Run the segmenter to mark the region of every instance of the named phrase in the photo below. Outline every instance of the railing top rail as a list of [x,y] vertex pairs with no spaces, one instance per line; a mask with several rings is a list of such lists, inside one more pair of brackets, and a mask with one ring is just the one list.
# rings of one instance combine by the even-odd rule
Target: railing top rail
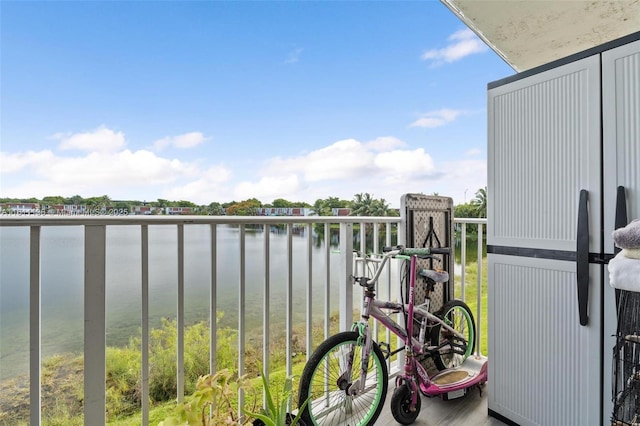
[[454,223],[459,223],[478,224],[486,224],[487,222],[487,218],[454,218]]
[[188,224],[229,224],[233,225],[246,224],[281,224],[336,223],[397,223],[401,222],[401,217],[347,216],[193,216],[183,215],[171,216],[167,215],[157,216],[132,215],[122,216],[94,215],[19,215],[9,214],[0,216],[0,227],[5,226],[74,226],[97,225],[165,225]]

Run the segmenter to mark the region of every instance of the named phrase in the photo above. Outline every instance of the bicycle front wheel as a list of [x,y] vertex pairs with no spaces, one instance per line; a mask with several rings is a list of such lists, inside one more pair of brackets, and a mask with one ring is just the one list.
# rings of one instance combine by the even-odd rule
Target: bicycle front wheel
[[[365,385],[356,395],[349,395],[349,388],[360,380],[361,374],[364,343],[356,331],[337,333],[325,341],[316,349],[305,366],[300,382],[299,395],[299,407],[309,398],[308,404],[302,415],[302,419],[309,425],[342,425],[359,426],[372,425],[378,417],[383,407],[388,385],[388,374],[384,356],[376,343],[372,341],[372,348],[368,361]],[[351,372],[345,372],[351,358]]]
[[446,324],[464,337],[455,336],[451,331],[439,324],[433,327],[431,339],[432,343],[440,348],[433,356],[434,363],[439,370],[447,369],[456,367],[462,364],[473,352],[475,345],[475,324],[474,319],[469,307],[465,303],[460,300],[453,299],[447,302],[437,315]]

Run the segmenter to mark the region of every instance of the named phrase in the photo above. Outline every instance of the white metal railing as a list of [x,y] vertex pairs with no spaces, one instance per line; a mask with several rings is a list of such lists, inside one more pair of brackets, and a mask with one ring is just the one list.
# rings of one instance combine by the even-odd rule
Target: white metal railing
[[[219,249],[216,242],[219,225],[233,225],[239,228],[238,331],[238,375],[245,374],[245,306],[247,258],[246,243],[246,225],[264,225],[263,242],[264,279],[263,286],[263,365],[268,376],[270,336],[270,296],[273,285],[270,281],[270,260],[272,252],[268,225],[285,225],[287,230],[285,291],[286,295],[285,329],[286,375],[292,374],[293,284],[293,225],[305,227],[307,271],[306,276],[306,348],[308,357],[313,350],[312,331],[312,300],[313,276],[312,246],[313,224],[323,224],[325,237],[322,248],[324,263],[322,285],[325,339],[330,333],[331,244],[329,236],[331,224],[338,224],[340,251],[338,266],[339,284],[339,326],[341,330],[348,330],[352,324],[354,297],[350,277],[353,272],[354,224],[359,224],[361,230],[368,224],[373,224],[373,241],[378,242],[380,225],[386,230],[385,246],[403,242],[392,240],[392,227],[400,225],[400,217],[251,217],[201,216],[129,216],[117,217],[95,216],[5,216],[0,218],[0,227],[15,226],[30,228],[29,257],[29,330],[30,424],[41,425],[41,366],[42,362],[41,329],[41,229],[47,227],[84,226],[84,424],[105,424],[106,332],[106,230],[109,226],[130,226],[139,228],[141,248],[141,289],[142,373],[141,396],[143,425],[149,422],[149,225],[175,226],[177,234],[177,306],[176,311],[177,333],[177,400],[184,398],[185,259],[184,240],[185,228],[194,225],[208,225],[211,242],[210,301],[210,369],[213,373],[217,368],[216,350],[217,344],[216,310],[217,306],[217,260]],[[464,297],[464,268],[466,257],[466,245],[464,241],[466,223],[477,223],[479,227],[479,257],[482,253],[481,244],[482,226],[487,220],[455,219],[456,223],[462,224],[462,297]],[[477,336],[480,337],[481,257],[478,266],[478,291]],[[379,252],[378,243],[367,248],[365,238],[360,238],[360,251]],[[239,393],[239,406],[244,404],[243,394]],[[389,275],[389,293],[392,280]]]
[[476,354],[480,354],[480,350],[482,341],[481,329],[482,319],[482,299],[483,255],[484,238],[483,229],[487,222],[487,218],[454,218],[454,223],[460,225],[461,259],[461,273],[460,294],[459,298],[466,301],[465,294],[465,289],[466,285],[465,276],[467,247],[466,243],[467,237],[467,224],[473,224],[477,225],[477,282],[477,294],[475,319],[476,325]]

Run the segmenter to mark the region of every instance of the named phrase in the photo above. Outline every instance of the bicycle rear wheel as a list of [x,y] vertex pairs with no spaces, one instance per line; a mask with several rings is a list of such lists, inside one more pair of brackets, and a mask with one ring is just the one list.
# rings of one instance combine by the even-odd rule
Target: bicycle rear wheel
[[473,353],[475,345],[475,324],[474,319],[469,307],[465,303],[460,300],[453,299],[447,302],[437,314],[446,324],[465,337],[461,338],[455,335],[440,324],[433,327],[432,331],[431,340],[432,344],[440,346],[439,351],[435,352],[433,356],[434,363],[439,370],[447,369],[456,367],[460,365]]
[[[359,426],[372,425],[378,417],[383,407],[387,391],[388,381],[387,368],[384,357],[377,344],[373,342],[368,364],[365,388],[355,396],[347,395],[348,387],[360,379],[363,343],[356,331],[339,333],[327,339],[316,349],[305,366],[300,383],[298,403],[300,407],[309,397],[309,402],[303,413],[302,417],[308,425],[342,425]],[[351,355],[353,368],[349,376],[344,376],[344,368]]]

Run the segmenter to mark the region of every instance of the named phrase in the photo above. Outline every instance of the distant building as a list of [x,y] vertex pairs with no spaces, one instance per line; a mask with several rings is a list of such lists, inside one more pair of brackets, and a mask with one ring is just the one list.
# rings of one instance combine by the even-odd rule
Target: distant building
[[143,205],[139,206],[134,206],[133,209],[133,214],[138,215],[149,215],[153,214],[157,211],[161,211],[161,208],[154,207],[152,206]]
[[62,212],[63,214],[76,215],[83,214],[87,213],[88,209],[89,208],[85,205],[70,205],[66,204],[62,206],[63,210]]
[[351,209],[349,208],[332,208],[332,215],[335,216],[349,216],[351,211]]
[[261,216],[308,216],[311,210],[307,208],[298,207],[286,208],[264,207],[266,208],[256,208],[256,215]]
[[49,205],[45,207],[46,213],[53,214],[64,214],[64,205],[60,204],[57,204],[53,205]]
[[165,213],[169,215],[188,215],[193,214],[192,208],[190,207],[166,207],[165,209]]
[[4,203],[0,205],[1,211],[6,211],[14,213],[25,214],[31,214],[35,213],[40,212],[40,205],[37,203]]

